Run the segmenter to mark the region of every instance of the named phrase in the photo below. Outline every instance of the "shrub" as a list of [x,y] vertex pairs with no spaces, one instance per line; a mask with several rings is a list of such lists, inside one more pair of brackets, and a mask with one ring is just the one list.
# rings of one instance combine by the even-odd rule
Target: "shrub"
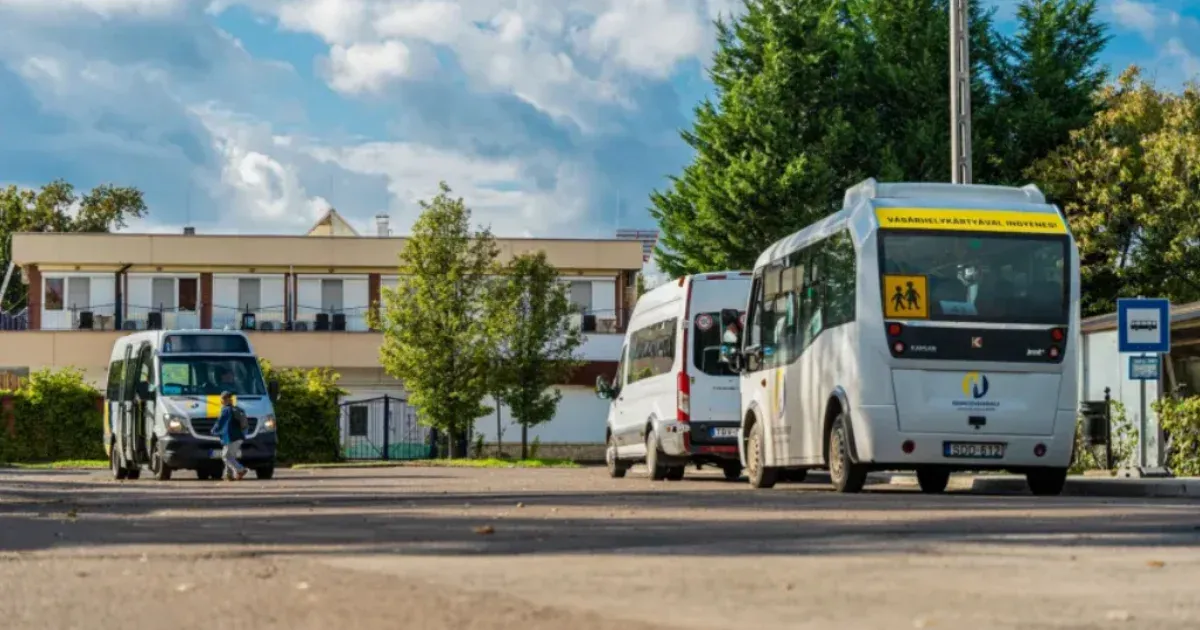
[[340,376],[328,368],[304,369],[273,369],[266,360],[259,360],[265,378],[278,380],[280,387],[280,397],[275,406],[279,438],[278,460],[288,463],[316,463],[337,461],[341,458],[339,427],[340,412],[339,399],[344,392],[337,384]]
[[15,462],[104,459],[103,437],[103,424],[99,392],[85,381],[82,371],[72,368],[57,370],[42,370],[35,372],[16,390],[2,393],[12,399],[13,433],[8,432],[6,419],[0,422],[0,460]]
[[[1133,464],[1137,446],[1137,431],[1132,421],[1128,419],[1125,407],[1120,401],[1111,400],[1111,408],[1113,465],[1116,470]],[[1103,470],[1106,464],[1104,447],[1088,448],[1085,441],[1086,422],[1082,417],[1077,420],[1075,443],[1075,458],[1070,471],[1076,474],[1089,470]]]
[[1166,466],[1175,476],[1200,476],[1200,395],[1186,398],[1163,398],[1154,402],[1153,407],[1167,440]]

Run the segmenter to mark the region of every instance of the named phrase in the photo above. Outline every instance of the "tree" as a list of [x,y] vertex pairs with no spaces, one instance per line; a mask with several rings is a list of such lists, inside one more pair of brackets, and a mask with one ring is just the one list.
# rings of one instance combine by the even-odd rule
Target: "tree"
[[1094,315],[1115,311],[1117,297],[1164,296],[1181,303],[1200,299],[1200,164],[1200,86],[1188,85],[1181,94],[1163,93],[1142,78],[1139,68],[1133,67],[1123,73],[1116,84],[1103,89],[1098,100],[1102,108],[1087,127],[1071,134],[1070,141],[1029,169],[1028,176],[1035,179],[1067,215],[1080,251],[1084,315]]
[[580,332],[571,324],[570,315],[576,311],[568,297],[567,286],[560,282],[558,272],[548,261],[543,251],[515,256],[506,267],[493,303],[499,336],[497,381],[499,394],[508,405],[512,416],[522,428],[522,459],[528,456],[527,429],[552,420],[562,393],[552,386],[562,383],[581,364],[574,353],[583,341]]
[[384,288],[382,294],[383,309],[376,325],[382,330],[381,363],[387,373],[402,381],[422,423],[448,433],[451,457],[460,456],[459,441],[469,432],[476,419],[492,411],[481,402],[488,393],[495,340],[489,304],[498,249],[489,230],[470,231],[470,212],[461,198],[450,198],[450,187],[441,182],[439,194],[430,202],[421,202],[422,211],[399,257],[399,281],[395,290]]
[[[695,123],[682,137],[696,151],[693,161],[663,190],[652,193],[650,213],[659,221],[661,237],[655,256],[661,269],[674,276],[705,271],[748,268],[769,244],[840,209],[845,189],[870,176],[885,181],[946,181],[950,171],[948,1],[849,0],[838,4],[819,0],[745,0],[746,12],[735,20],[717,22],[718,40],[710,75],[716,89],[716,100],[705,100],[695,110]],[[977,182],[995,182],[1016,175],[1055,145],[1020,151],[1027,134],[1066,133],[1060,127],[1078,120],[1079,95],[1089,96],[1095,82],[1095,24],[1093,3],[1083,0],[1023,0],[1023,31],[1012,41],[999,37],[993,25],[992,10],[971,4],[973,148]],[[1047,67],[1064,59],[1057,93],[1034,101],[1051,78]],[[1048,103],[1063,110],[1041,128],[1032,123]],[[1038,60],[1038,68],[1025,70],[1026,58]],[[1008,126],[1014,119],[1024,124],[1014,131]]]
[[[118,187],[107,184],[96,187],[81,197],[76,194],[73,186],[62,180],[55,180],[37,191],[10,186],[0,190],[0,282],[12,258],[12,235],[17,232],[105,232],[126,227],[128,219],[145,217],[147,210],[141,191],[131,187]],[[27,305],[27,287],[19,280],[19,271],[15,271],[5,295],[0,296],[0,310],[15,310]]]

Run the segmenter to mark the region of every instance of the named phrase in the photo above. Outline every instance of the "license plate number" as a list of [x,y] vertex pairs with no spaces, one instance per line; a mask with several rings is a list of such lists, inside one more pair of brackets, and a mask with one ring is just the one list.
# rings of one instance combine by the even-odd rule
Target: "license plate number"
[[717,438],[736,438],[738,433],[738,428],[734,427],[719,427],[712,429],[712,437]]
[[1005,444],[1001,443],[978,443],[944,442],[944,453],[945,457],[962,458],[999,459],[1004,457],[1005,448]]

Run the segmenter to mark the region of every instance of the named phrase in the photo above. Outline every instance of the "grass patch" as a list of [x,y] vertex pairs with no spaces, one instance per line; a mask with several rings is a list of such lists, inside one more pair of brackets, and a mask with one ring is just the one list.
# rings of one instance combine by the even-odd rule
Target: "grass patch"
[[509,460],[493,458],[485,459],[453,459],[378,461],[331,463],[309,464],[297,464],[291,467],[297,469],[360,468],[424,467],[479,468],[581,468],[580,464],[568,459],[543,459]]
[[96,470],[97,469],[107,469],[109,466],[109,462],[102,460],[63,460],[61,461],[27,463],[22,462],[6,463],[0,463],[0,468],[9,468],[35,470],[59,470],[82,469]]

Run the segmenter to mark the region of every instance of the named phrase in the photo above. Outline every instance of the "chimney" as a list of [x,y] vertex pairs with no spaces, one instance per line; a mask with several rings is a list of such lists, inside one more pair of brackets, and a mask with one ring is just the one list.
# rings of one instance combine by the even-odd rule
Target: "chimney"
[[191,226],[187,226],[183,228],[183,234],[186,235],[195,235],[195,228]]
[[387,237],[391,235],[391,231],[389,227],[389,215],[385,213],[379,213],[375,217],[377,228],[377,236],[382,237]]

